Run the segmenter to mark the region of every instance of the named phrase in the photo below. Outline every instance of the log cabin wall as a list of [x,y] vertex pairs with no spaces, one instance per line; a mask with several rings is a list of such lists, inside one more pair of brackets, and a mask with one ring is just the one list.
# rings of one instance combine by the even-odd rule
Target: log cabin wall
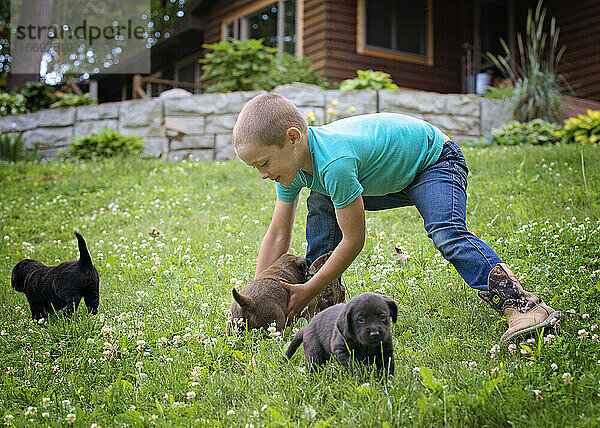
[[557,24],[560,30],[559,44],[566,46],[566,51],[559,71],[563,74],[577,97],[600,101],[600,0],[581,0],[577,1],[557,0],[547,0],[548,16],[556,16]]
[[[464,2],[457,0],[433,0],[433,65],[417,64],[413,62],[361,54],[357,53],[357,0],[312,0],[305,3],[319,3],[319,20],[325,19],[325,23],[319,22],[320,27],[325,28],[325,37],[321,36],[325,49],[325,65],[320,67],[326,77],[333,81],[338,81],[356,76],[355,69],[367,69],[380,70],[390,73],[395,83],[402,87],[441,92],[461,92],[461,68],[462,44],[471,30],[465,31],[465,21],[470,15],[470,7],[464,7]],[[305,53],[310,43],[305,37]],[[307,21],[305,16],[305,33],[309,31]]]

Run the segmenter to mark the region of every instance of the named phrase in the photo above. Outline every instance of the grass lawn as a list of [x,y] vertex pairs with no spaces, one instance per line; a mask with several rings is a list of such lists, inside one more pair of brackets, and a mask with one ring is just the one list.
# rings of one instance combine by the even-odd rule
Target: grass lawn
[[[357,378],[332,363],[312,379],[306,374],[301,348],[290,363],[278,362],[293,334],[289,327],[281,341],[256,332],[231,339],[223,335],[232,286],[241,286],[253,277],[258,247],[271,218],[274,201],[274,183],[260,180],[252,169],[236,161],[205,163],[134,159],[96,162],[0,163],[0,422],[17,426],[220,426],[495,426],[600,426],[600,403],[600,145],[584,147],[588,192],[583,185],[579,146],[476,148],[464,149],[470,168],[468,226],[496,250],[531,290],[540,293],[548,304],[565,313],[555,334],[511,347],[498,343],[506,322],[479,299],[429,242],[414,207],[367,214],[367,246],[344,276],[349,297],[369,290],[384,293],[399,302],[399,320],[393,327],[397,375],[387,381]],[[79,257],[73,230],[82,233],[101,276],[101,302],[98,316],[87,316],[83,304],[70,323],[56,318],[40,326],[32,320],[25,296],[10,287],[11,267],[27,256],[51,265]],[[301,201],[290,252],[304,256],[305,205]],[[392,256],[397,242],[412,256],[403,267]],[[150,237],[153,228],[163,236]]]

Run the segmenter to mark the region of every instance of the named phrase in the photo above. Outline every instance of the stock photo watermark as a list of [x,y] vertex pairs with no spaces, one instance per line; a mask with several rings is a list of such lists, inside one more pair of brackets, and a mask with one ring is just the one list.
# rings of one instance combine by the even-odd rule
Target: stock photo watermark
[[20,0],[11,0],[11,35],[12,57],[11,72],[29,74],[54,72],[62,74],[68,72],[96,74],[107,73],[150,73],[149,29],[152,25],[150,21],[150,0],[137,1],[127,0],[97,0],[93,2],[83,2],[79,0],[39,0],[31,11],[31,3]]

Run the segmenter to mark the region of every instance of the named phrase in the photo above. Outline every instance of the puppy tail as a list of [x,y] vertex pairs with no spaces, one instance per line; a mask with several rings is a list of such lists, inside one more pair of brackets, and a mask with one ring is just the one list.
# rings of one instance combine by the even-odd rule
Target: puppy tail
[[89,268],[93,267],[92,261],[89,253],[84,239],[79,233],[75,232],[78,242],[80,257],[79,261],[82,268]]
[[285,355],[287,359],[291,359],[291,358],[303,341],[303,337],[304,329],[301,329],[296,333],[291,342],[285,354]]

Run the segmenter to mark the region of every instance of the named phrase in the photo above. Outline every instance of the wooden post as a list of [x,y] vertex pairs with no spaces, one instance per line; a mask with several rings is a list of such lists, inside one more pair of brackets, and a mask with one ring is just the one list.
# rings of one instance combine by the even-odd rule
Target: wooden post
[[140,99],[138,98],[146,99],[147,97],[142,87],[142,77],[140,74],[136,74],[133,76],[132,87],[132,98],[135,99]]

